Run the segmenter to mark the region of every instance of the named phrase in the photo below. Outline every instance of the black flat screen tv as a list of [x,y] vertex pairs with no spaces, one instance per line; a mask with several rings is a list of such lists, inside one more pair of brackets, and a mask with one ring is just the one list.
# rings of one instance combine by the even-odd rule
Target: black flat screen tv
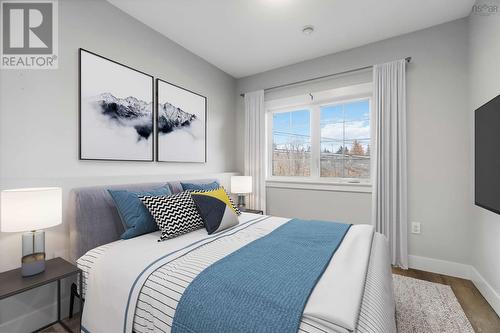
[[500,215],[500,95],[478,108],[475,112],[475,204],[479,206],[494,212]]

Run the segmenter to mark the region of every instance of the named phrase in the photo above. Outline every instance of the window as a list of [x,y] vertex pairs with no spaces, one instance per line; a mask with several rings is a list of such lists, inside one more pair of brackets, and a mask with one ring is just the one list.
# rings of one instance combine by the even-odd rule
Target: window
[[320,107],[321,150],[320,155],[320,177],[326,177],[370,179],[370,110],[369,99],[364,100],[334,105],[328,105]]
[[357,94],[353,96],[341,96],[337,93],[309,95],[301,99],[299,96],[280,101],[265,102],[268,112],[267,122],[268,130],[267,142],[268,152],[268,180],[277,180],[306,181],[356,183],[369,183],[370,177],[370,148],[371,136],[370,128],[371,108],[371,84],[369,90],[364,89],[362,94]]
[[299,110],[288,112],[278,112],[273,114],[272,145],[272,176],[310,176],[311,154],[310,114],[309,110]]

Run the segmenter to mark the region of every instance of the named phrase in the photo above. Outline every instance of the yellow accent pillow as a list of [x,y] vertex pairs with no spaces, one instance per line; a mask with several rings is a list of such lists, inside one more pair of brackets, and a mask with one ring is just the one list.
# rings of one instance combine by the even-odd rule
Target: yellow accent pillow
[[229,208],[230,206],[235,213],[235,214],[240,215],[241,213],[237,207],[234,204],[223,187],[219,187],[218,189],[214,190],[200,192],[196,191],[193,192],[197,194],[198,195],[204,195],[216,198],[220,200],[225,203]]

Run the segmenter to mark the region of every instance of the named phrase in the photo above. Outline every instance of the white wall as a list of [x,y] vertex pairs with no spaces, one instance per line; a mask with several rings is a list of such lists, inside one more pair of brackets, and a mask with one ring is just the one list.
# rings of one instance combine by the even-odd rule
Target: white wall
[[[237,96],[235,89],[235,79],[146,26],[103,0],[59,0],[59,70],[0,70],[0,188],[55,185],[63,187],[65,196],[71,187],[104,184],[159,181],[168,179],[217,177],[226,182],[229,174],[224,172],[235,170],[237,164],[234,139],[236,132],[233,125],[236,119],[234,110]],[[87,49],[155,76],[197,92],[208,97],[207,164],[78,161],[78,47]],[[13,326],[3,325],[18,314],[37,310],[41,302],[47,302],[47,293],[35,293],[31,295],[0,301],[0,332],[21,332],[34,329],[52,312],[46,309],[41,317],[36,313]],[[21,253],[21,235],[0,233],[0,272],[19,266]],[[56,255],[67,256],[68,227],[64,224],[46,231],[46,250],[49,257]]]
[[[500,12],[490,16],[480,16],[473,13],[469,18],[470,66],[470,80],[471,106],[469,110],[470,131],[472,132],[473,116],[473,110],[500,94],[500,66],[498,62],[500,58],[500,45],[499,41],[500,31]],[[496,311],[500,314],[500,216],[484,209],[471,204],[472,213],[471,224],[471,237],[472,263],[478,273],[473,278],[483,294],[489,300],[492,305],[496,304]],[[500,1],[487,1],[489,5],[496,4],[500,9]],[[469,202],[473,202],[473,191]],[[470,161],[474,161],[472,155]],[[469,176],[473,178],[473,173]]]
[[[468,57],[467,20],[463,19],[409,34],[259,74],[237,80],[238,93],[250,91],[389,61],[409,56],[413,59],[407,70],[408,128],[408,176],[409,220],[422,222],[422,235],[409,235],[409,254],[470,264],[471,256],[469,247],[463,245],[469,243],[470,215],[466,207],[470,206],[471,198],[470,176],[471,172],[470,156],[471,146],[470,115],[468,104]],[[326,218],[356,223],[363,219],[365,223],[369,222],[371,202],[369,193],[347,194],[343,192],[326,192],[295,190],[279,191],[268,188],[268,208],[273,214],[288,216],[300,214],[313,218]],[[244,119],[241,99],[238,110],[238,131],[242,132]],[[244,170],[241,162],[238,169]],[[351,201],[357,204],[342,204]],[[244,147],[241,140],[238,145]]]

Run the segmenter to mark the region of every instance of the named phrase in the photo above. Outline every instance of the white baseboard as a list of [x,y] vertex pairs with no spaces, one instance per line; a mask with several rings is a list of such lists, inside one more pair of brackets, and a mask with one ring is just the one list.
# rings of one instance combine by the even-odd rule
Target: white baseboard
[[500,316],[500,296],[493,288],[473,266],[460,263],[425,257],[410,255],[409,258],[409,267],[414,269],[457,277],[467,279],[472,281],[476,287],[498,315]]
[[471,266],[471,279],[474,284],[483,296],[488,302],[500,317],[500,296],[475,268]]
[[409,267],[412,268],[425,271],[457,277],[467,279],[471,279],[471,266],[466,264],[425,257],[410,255],[409,258]]

